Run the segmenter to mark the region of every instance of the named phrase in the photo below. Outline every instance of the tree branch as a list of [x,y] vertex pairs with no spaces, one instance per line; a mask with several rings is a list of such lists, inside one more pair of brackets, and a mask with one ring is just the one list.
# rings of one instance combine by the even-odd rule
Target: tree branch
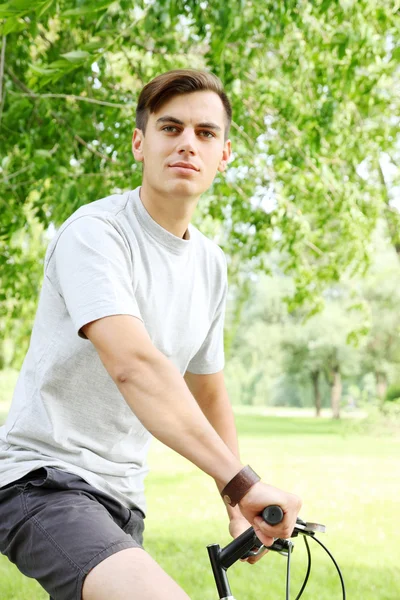
[[324,252],[322,251],[310,241],[308,240],[305,241],[306,246],[307,246],[313,250],[315,252],[321,256],[325,255],[324,254]]
[[[398,214],[398,210],[390,206],[390,196],[388,188],[383,171],[382,166],[378,156],[377,161],[377,167],[380,181],[385,203],[385,209],[391,212]],[[386,221],[390,238],[393,246],[395,250],[398,257],[400,257],[400,243],[397,228],[395,224],[386,216]]]
[[43,31],[41,31],[41,27],[40,25],[38,29],[40,37],[48,44],[48,48],[52,47],[53,45],[53,43],[49,40],[48,39]]
[[243,99],[243,103],[246,107],[252,117],[252,120],[251,120],[253,127],[257,130],[260,135],[265,133],[265,130],[260,127],[256,120],[254,111],[251,106],[251,101],[249,100]]
[[2,43],[0,61],[0,124],[1,122],[5,95],[5,93],[3,97],[3,84],[4,72],[5,58],[6,40],[6,36],[4,35],[2,39]]
[[[66,121],[58,116],[54,111],[49,112],[53,118],[60,124],[67,127],[72,133],[74,139],[84,146],[93,154],[113,164],[118,162],[108,156],[101,153],[96,150],[92,147],[82,138],[73,132]],[[33,100],[37,100],[37,95],[31,90],[22,82],[19,80],[10,68],[6,67],[7,72],[13,80],[16,85],[21,89]]]
[[390,206],[390,198],[388,189],[383,170],[378,156],[377,161],[377,165],[379,177],[384,196],[385,201],[388,206]]
[[135,46],[153,54],[160,54],[164,56],[168,53],[167,52],[165,49],[150,48],[142,44],[135,40],[134,43]]
[[26,92],[28,96],[33,96],[34,98],[34,93],[22,82],[20,81],[9,67],[5,66],[6,71],[17,86],[25,92]]
[[253,147],[255,142],[255,140],[250,137],[245,131],[241,129],[239,125],[234,121],[232,121],[231,126],[238,131],[241,136],[243,137],[250,143],[251,147]]
[[19,175],[20,174],[25,172],[31,169],[31,165],[29,165],[27,166],[22,168],[17,171],[14,172],[9,175],[4,175],[3,180],[7,184],[9,180]]
[[5,58],[6,40],[6,36],[4,35],[2,39],[1,55],[0,60],[0,104],[2,101],[2,91],[4,72]]
[[113,164],[114,164],[118,161],[116,161],[106,155],[104,155],[96,150],[87,142],[77,134],[74,134],[74,138],[82,145],[86,147],[89,151],[100,158],[104,159],[112,163]]
[[137,76],[143,87],[144,83],[143,78],[139,75],[139,70],[136,65],[133,64],[124,46],[125,45],[121,45],[121,50],[125,57],[132,72],[133,73]]
[[68,94],[57,94],[47,93],[43,94],[27,93],[19,93],[10,91],[14,95],[23,96],[27,96],[38,99],[45,98],[55,98],[80,101],[120,109],[133,107],[136,105],[132,103],[123,104],[115,103],[93,99],[88,97],[79,96]]

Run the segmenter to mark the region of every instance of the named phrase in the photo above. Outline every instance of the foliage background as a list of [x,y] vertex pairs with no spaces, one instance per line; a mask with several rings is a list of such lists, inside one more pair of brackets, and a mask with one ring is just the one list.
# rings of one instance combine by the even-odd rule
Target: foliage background
[[[234,120],[232,131],[234,154],[227,176],[218,175],[209,193],[204,196],[194,219],[227,252],[232,290],[230,314],[226,335],[228,356],[242,365],[243,381],[234,384],[244,402],[262,402],[256,388],[263,389],[268,402],[278,402],[277,393],[265,393],[278,385],[281,399],[288,396],[298,403],[312,402],[311,379],[319,360],[322,402],[328,403],[337,372],[360,390],[368,388],[362,378],[372,373],[378,397],[383,398],[387,384],[396,380],[398,322],[386,296],[364,288],[360,282],[376,260],[379,242],[400,253],[399,222],[399,2],[386,0],[234,0],[228,4],[222,0],[101,0],[12,0],[0,3],[0,216],[0,329],[4,341],[0,364],[19,367],[26,350],[41,282],[44,249],[55,228],[81,205],[111,193],[136,187],[142,174],[130,153],[136,98],[143,85],[157,74],[170,68],[189,67],[209,69],[221,77],[233,104]],[[242,335],[249,297],[263,284],[262,272],[278,278],[279,325],[264,314],[272,292],[260,297],[261,308],[254,317],[260,327],[250,340]],[[363,356],[349,348],[348,339],[359,340],[376,327]],[[332,344],[323,343],[331,335],[326,324],[334,313],[343,335]],[[326,315],[295,334],[293,328],[311,314],[324,310]],[[394,333],[386,363],[375,369],[387,344],[390,327]],[[384,335],[371,316],[385,310]],[[259,370],[269,362],[269,383]],[[242,338],[252,358],[240,353]],[[293,334],[282,338],[282,326]],[[255,337],[264,341],[262,347],[253,344]],[[286,344],[267,343],[280,338]],[[315,340],[315,331],[321,331],[321,339]]]

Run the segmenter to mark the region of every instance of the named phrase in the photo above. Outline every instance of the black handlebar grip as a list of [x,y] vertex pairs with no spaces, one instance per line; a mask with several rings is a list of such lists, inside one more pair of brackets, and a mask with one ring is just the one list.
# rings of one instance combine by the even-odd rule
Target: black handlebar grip
[[273,526],[279,524],[283,520],[284,514],[280,506],[272,505],[265,508],[262,513],[262,517],[266,523]]

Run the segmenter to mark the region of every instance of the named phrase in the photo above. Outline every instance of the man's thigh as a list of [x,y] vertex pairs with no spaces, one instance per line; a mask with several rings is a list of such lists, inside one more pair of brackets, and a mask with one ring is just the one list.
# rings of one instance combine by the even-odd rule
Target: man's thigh
[[99,493],[77,476],[47,467],[32,474],[30,480],[0,489],[0,550],[27,576],[36,579],[54,600],[81,600],[83,583],[87,574],[101,562],[114,554],[126,549],[141,548],[142,536],[144,526],[141,511],[131,511],[106,495]]
[[99,564],[87,575],[83,587],[82,600],[190,600],[186,594],[161,568],[143,549],[133,548],[120,551],[107,558]]

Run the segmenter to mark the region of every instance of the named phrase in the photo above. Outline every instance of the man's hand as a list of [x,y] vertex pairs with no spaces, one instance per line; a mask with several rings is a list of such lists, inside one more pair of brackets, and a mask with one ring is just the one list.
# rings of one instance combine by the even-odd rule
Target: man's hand
[[[300,498],[290,493],[285,492],[279,489],[261,482],[257,482],[238,503],[242,514],[245,518],[253,527],[257,536],[265,546],[270,546],[274,543],[274,538],[289,538],[293,531],[295,526],[297,517],[302,504]],[[275,505],[280,506],[284,513],[284,517],[281,523],[273,526],[269,525],[262,519],[261,514],[265,507]]]
[[[240,516],[232,519],[229,524],[229,531],[232,537],[235,539],[245,531],[251,527],[251,525],[244,517]],[[251,565],[257,562],[269,551],[266,549],[258,555],[253,557],[250,557],[246,559],[241,559],[245,562],[249,562]]]

